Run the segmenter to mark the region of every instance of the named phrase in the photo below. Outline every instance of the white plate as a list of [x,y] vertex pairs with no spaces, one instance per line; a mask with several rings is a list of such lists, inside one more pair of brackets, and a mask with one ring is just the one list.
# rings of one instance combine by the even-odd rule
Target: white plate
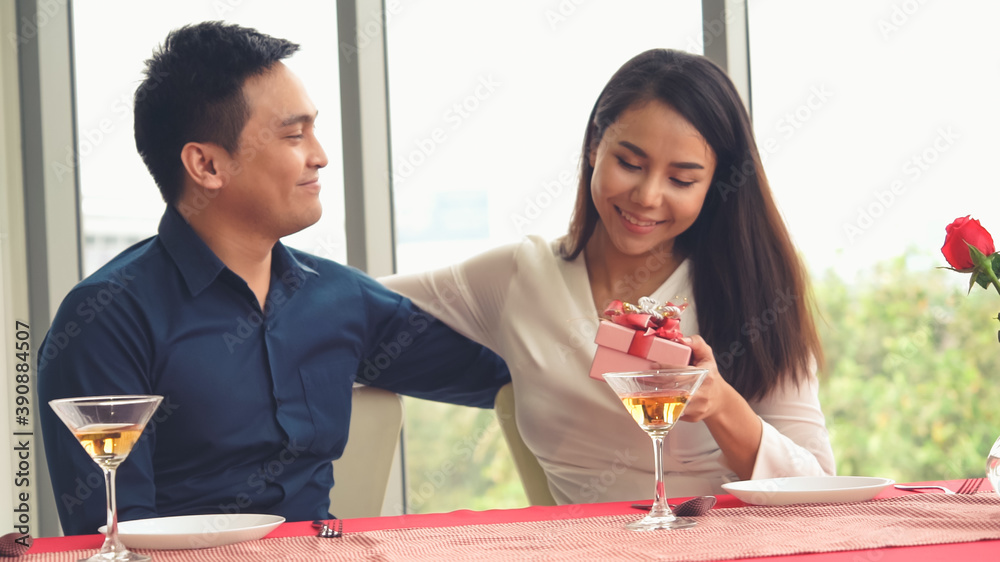
[[[286,520],[283,517],[263,514],[209,514],[155,518],[120,522],[118,526],[120,539],[127,548],[146,549],[196,549],[221,546],[262,538]],[[101,526],[98,532],[105,533],[107,526]]]
[[742,481],[723,484],[722,488],[745,503],[756,505],[786,505],[804,503],[846,503],[870,500],[887,487],[894,484],[893,480],[883,478],[851,476],[831,476],[827,477],[793,477]]

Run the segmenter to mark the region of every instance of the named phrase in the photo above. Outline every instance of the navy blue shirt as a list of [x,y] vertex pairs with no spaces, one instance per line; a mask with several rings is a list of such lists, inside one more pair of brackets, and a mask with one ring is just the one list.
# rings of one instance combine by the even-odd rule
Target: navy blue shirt
[[354,381],[413,396],[477,407],[492,407],[496,391],[511,378],[501,358],[455,332],[357,270],[276,244],[273,250],[270,288],[263,311],[250,287],[219,260],[175,209],[168,208],[154,237],[134,245],[75,287],[62,303],[39,352],[38,382],[46,453],[62,525],[67,534],[96,533],[107,517],[102,473],[46,403],[55,398],[113,394],[157,394],[165,398],[146,431],[117,473],[117,503],[121,520],[173,515],[230,512],[272,513],[296,521],[330,517],[329,491],[334,482],[331,461],[341,456],[347,439]]

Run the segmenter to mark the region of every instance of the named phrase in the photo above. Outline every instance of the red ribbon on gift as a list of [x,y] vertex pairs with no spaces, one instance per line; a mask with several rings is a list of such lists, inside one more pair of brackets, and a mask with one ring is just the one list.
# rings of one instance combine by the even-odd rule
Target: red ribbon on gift
[[628,354],[644,358],[647,358],[655,336],[648,331],[644,332],[637,330],[634,335],[627,351]]
[[675,305],[669,302],[661,306],[652,299],[644,297],[640,301],[640,305],[635,305],[618,300],[612,301],[605,310],[603,316],[614,323],[636,330],[627,352],[631,355],[646,357],[652,345],[654,337],[660,337],[681,344],[683,336],[681,332],[679,314],[686,308],[687,304]]

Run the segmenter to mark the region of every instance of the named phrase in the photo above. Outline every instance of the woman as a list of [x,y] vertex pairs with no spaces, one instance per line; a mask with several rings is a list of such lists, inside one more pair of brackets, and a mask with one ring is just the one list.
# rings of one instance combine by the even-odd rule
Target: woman
[[607,384],[588,378],[599,314],[612,298],[634,303],[646,294],[661,302],[687,300],[680,327],[689,338],[694,364],[711,369],[704,383],[667,439],[663,450],[667,497],[720,493],[726,481],[776,477],[834,474],[834,461],[818,400],[816,369],[823,356],[808,304],[806,276],[771,196],[746,112],[731,81],[721,69],[703,57],[670,50],[650,50],[630,60],[610,79],[593,108],[584,138],[578,194],[568,234],[551,244],[536,237],[484,253],[456,266],[419,275],[391,277],[382,281],[458,330],[495,350],[507,361],[513,376],[518,428],[545,471],[552,494],[559,503],[614,501],[648,497],[654,462],[648,437],[631,419]]

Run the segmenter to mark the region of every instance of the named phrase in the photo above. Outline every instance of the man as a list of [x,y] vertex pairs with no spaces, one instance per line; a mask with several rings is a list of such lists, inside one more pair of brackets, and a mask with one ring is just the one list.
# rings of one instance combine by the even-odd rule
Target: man
[[[164,396],[163,404],[118,473],[117,499],[120,520],[197,513],[264,512],[299,521],[329,517],[328,491],[333,484],[331,461],[340,456],[347,440],[353,381],[410,395],[478,407],[491,407],[495,393],[510,377],[500,358],[456,333],[358,271],[283,246],[278,239],[314,224],[321,216],[319,171],[328,159],[313,133],[317,112],[298,78],[280,61],[298,50],[298,45],[245,28],[213,22],[176,29],[147,63],[146,77],[135,96],[135,143],[168,205],[156,236],[130,247],[72,290],[60,307],[39,356],[40,400],[86,395],[155,394]],[[103,483],[95,464],[47,406],[42,419],[47,454],[62,525],[67,534],[94,533],[106,519]]]

